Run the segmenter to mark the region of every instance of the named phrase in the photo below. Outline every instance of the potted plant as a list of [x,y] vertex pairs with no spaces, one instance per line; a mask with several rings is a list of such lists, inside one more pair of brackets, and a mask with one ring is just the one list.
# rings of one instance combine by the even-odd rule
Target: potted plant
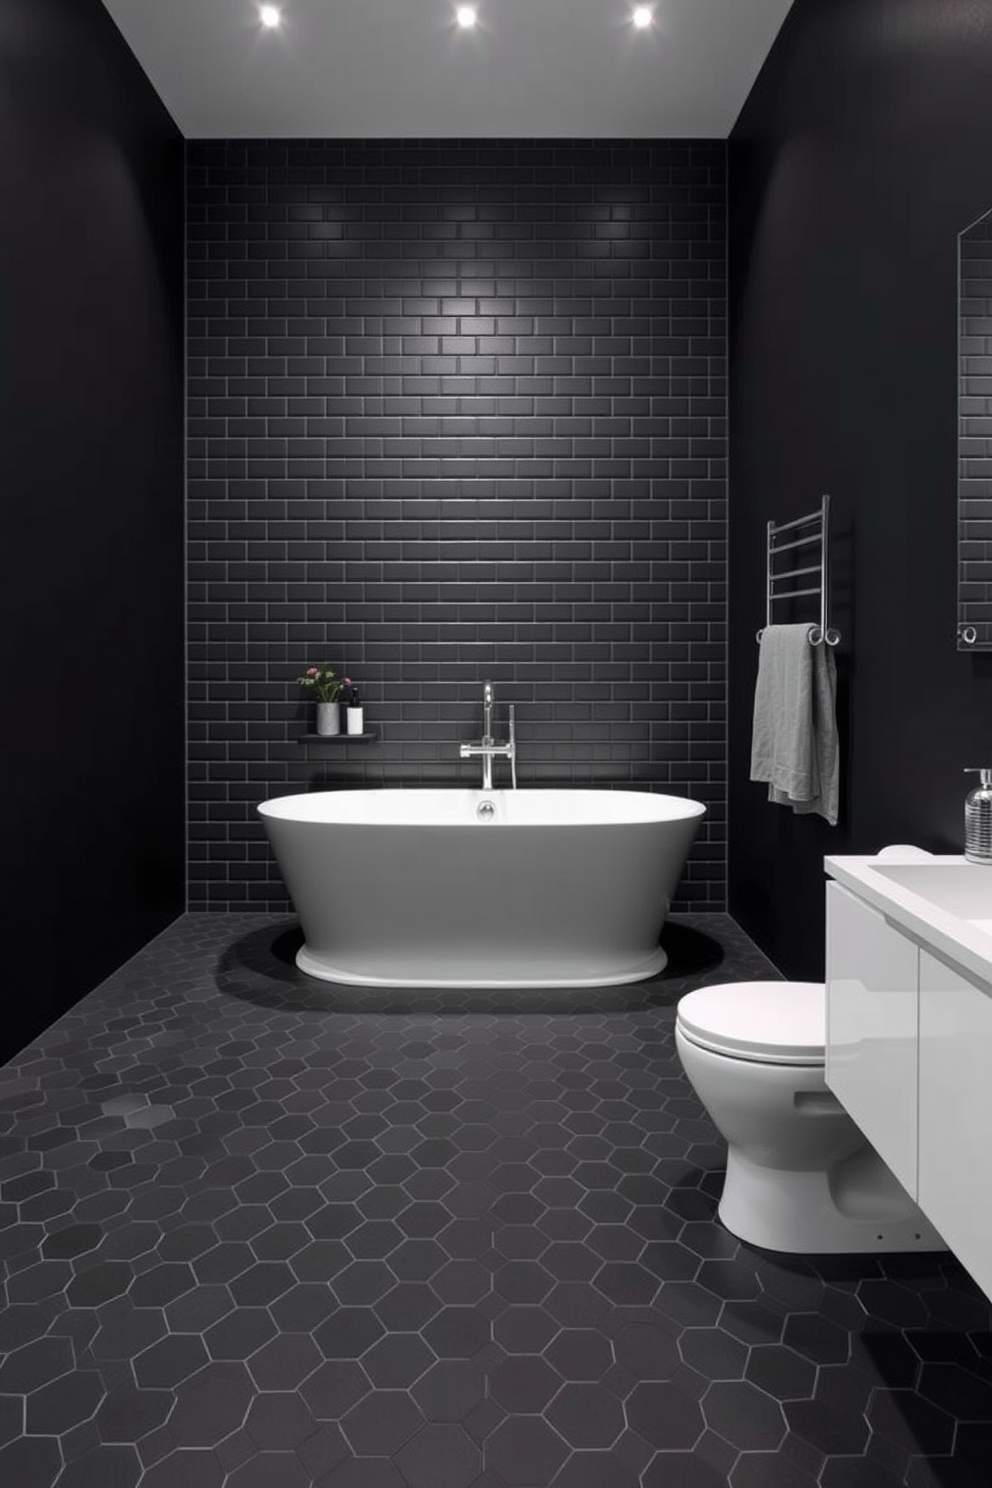
[[309,667],[303,676],[296,680],[300,686],[316,695],[317,703],[316,731],[318,735],[331,736],[340,734],[340,710],[337,699],[340,693],[342,684],[334,671],[328,664],[318,667]]

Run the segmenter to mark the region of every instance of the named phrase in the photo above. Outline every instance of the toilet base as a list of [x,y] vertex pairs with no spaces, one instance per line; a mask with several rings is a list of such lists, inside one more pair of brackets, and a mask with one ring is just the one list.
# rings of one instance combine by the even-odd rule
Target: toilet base
[[868,1143],[827,1171],[787,1171],[762,1167],[730,1149],[725,1183],[718,1211],[720,1220],[731,1233],[749,1245],[789,1254],[849,1254],[947,1250],[944,1241]]

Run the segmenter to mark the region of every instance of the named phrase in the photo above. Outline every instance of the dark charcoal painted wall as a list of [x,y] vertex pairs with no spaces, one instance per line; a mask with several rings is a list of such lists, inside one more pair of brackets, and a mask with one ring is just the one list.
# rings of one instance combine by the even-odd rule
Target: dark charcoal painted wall
[[[962,849],[963,766],[992,762],[992,660],[955,651],[956,237],[992,200],[992,7],[946,0],[797,0],[731,139],[731,591],[730,904],[736,916],[788,975],[819,977],[823,971],[823,854],[869,852],[893,840],[953,853]],[[824,490],[834,495],[837,621],[841,628],[842,818],[837,830],[766,804],[763,788],[747,782],[751,704],[757,660],[754,632],[762,620],[764,523],[794,516],[815,505]]]
[[0,22],[0,283],[3,295],[3,368],[0,377],[0,487],[5,511],[0,621],[4,656],[4,724],[0,731],[5,849],[1,861],[6,991],[0,1053],[12,1053],[168,923],[183,907],[182,254],[182,140],[99,0],[4,0]]
[[[190,443],[191,905],[283,908],[286,901],[253,808],[264,796],[323,785],[476,782],[479,765],[458,765],[457,742],[480,733],[482,678],[518,707],[521,782],[640,787],[702,797],[711,812],[689,869],[684,903],[722,908],[725,890],[725,146],[721,143],[191,143],[188,154]],[[330,746],[306,764],[295,741],[309,717],[292,682],[308,663],[325,661],[361,680],[376,745]]]

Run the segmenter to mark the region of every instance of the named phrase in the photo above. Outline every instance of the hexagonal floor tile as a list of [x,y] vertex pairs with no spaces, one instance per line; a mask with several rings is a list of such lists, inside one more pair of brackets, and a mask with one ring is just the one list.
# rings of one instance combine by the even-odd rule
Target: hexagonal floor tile
[[410,1488],[467,1488],[478,1481],[482,1466],[482,1454],[479,1448],[457,1424],[427,1423],[396,1453],[395,1462]]
[[501,1408],[511,1414],[540,1412],[556,1394],[562,1384],[562,1377],[541,1356],[515,1355],[509,1357],[497,1366],[490,1376],[489,1393]]
[[569,1449],[562,1439],[547,1423],[537,1416],[511,1416],[498,1427],[487,1440],[485,1446],[486,1465],[492,1467],[498,1478],[508,1488],[546,1488],[569,1454]]
[[613,1366],[613,1350],[609,1339],[597,1330],[589,1329],[562,1329],[544,1351],[544,1358],[565,1379],[571,1381],[599,1381]]
[[392,1456],[424,1423],[424,1418],[414,1402],[406,1392],[379,1390],[368,1396],[353,1407],[341,1420],[341,1427],[355,1454],[359,1456]]
[[251,1378],[244,1365],[232,1362],[209,1364],[177,1388],[175,1408],[169,1419],[169,1433],[179,1447],[209,1447],[217,1444],[242,1424],[255,1392]]
[[747,1380],[713,1383],[703,1398],[702,1406],[704,1417],[709,1427],[738,1449],[744,1451],[775,1451],[786,1435],[786,1424],[779,1404]]
[[443,1360],[437,1362],[416,1381],[411,1390],[413,1398],[428,1421],[453,1422],[464,1420],[485,1397],[485,1378],[473,1364],[466,1360]]
[[637,1385],[626,1402],[627,1418],[632,1428],[656,1449],[671,1451],[687,1450],[694,1446],[704,1429],[704,1421],[699,1404],[671,1383],[650,1382]]
[[563,1387],[545,1411],[545,1418],[574,1449],[605,1449],[613,1444],[624,1429],[625,1421],[623,1408],[619,1400],[608,1391],[595,1384],[570,1383]]

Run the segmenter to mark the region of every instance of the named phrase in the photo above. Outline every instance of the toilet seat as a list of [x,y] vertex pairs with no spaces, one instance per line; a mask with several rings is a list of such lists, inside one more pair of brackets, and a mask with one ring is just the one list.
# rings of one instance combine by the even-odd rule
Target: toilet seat
[[779,981],[775,982],[743,982],[703,987],[685,995],[677,1006],[677,1028],[686,1040],[710,1052],[756,1063],[811,1066],[825,1065],[826,1015],[825,985],[821,983]]

